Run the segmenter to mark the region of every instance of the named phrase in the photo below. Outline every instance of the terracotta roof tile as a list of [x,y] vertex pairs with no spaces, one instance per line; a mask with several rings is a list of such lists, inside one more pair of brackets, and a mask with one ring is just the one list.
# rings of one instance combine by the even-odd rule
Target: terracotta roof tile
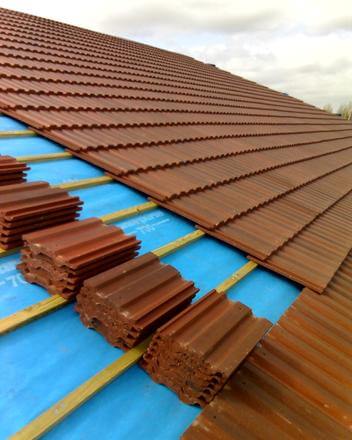
[[212,400],[216,394],[223,386],[229,377],[270,327],[271,323],[264,319],[255,318],[249,308],[238,302],[234,303],[227,299],[225,295],[213,290],[179,314],[173,319],[157,330],[147,351],[144,356],[142,365],[155,381],[166,385],[176,392],[183,402],[204,406]]
[[0,155],[0,186],[19,183],[26,181],[26,171],[30,169],[26,164],[22,162],[18,162],[14,157],[8,156]]
[[78,197],[70,196],[67,191],[56,188],[51,188],[47,182],[25,182],[0,187],[0,246],[6,249],[10,249],[22,245],[22,235],[46,227],[69,222],[76,219],[80,210],[82,203]]
[[189,305],[192,299],[198,290],[191,281],[184,280],[176,269],[169,265],[163,263],[153,253],[148,253],[86,280],[77,298],[77,310],[83,323],[88,327],[96,329],[113,345],[125,349],[135,346],[169,319]]
[[100,219],[91,218],[81,221],[77,221],[31,233],[24,236],[25,245],[21,253],[21,262],[18,267],[28,282],[42,285],[52,294],[58,294],[68,299],[73,298],[78,292],[84,280],[135,257],[140,244],[134,236],[125,235],[121,229],[112,225],[107,227]]
[[351,192],[350,186],[346,183],[352,180],[352,164],[328,175],[323,179],[319,179],[290,193],[285,197],[279,198],[274,201],[229,222],[213,231],[207,231],[215,236],[248,252],[255,257],[264,260],[279,248],[313,222]]
[[320,215],[316,220],[311,223],[284,245],[273,253],[264,261],[258,260],[259,263],[269,268],[274,267],[279,272],[321,293],[327,286],[351,248],[352,236],[352,193],[350,192]]
[[[326,267],[319,257],[321,242],[312,236],[306,258],[310,270],[321,264],[321,274],[314,279],[307,276],[304,264],[292,266],[289,254],[284,259],[281,254],[300,241],[307,228],[333,208],[344,191],[352,189],[351,176],[342,169],[352,164],[352,123],[286,95],[183,55],[1,8],[0,41],[2,47],[0,89],[0,110],[23,121],[40,133],[70,148],[73,154],[103,168],[120,181],[146,192],[168,208],[196,222],[221,239],[244,249],[270,267],[318,290],[323,288],[341,263],[343,252]],[[345,173],[347,187],[336,192],[327,188],[330,174],[337,176]],[[259,241],[253,237],[262,222],[269,230],[272,226],[278,228],[277,237],[264,231]],[[342,214],[342,223],[349,228],[347,211]],[[333,233],[330,238],[335,248],[339,235]],[[310,198],[314,208],[311,212],[304,204]],[[347,230],[346,241],[351,236]]]

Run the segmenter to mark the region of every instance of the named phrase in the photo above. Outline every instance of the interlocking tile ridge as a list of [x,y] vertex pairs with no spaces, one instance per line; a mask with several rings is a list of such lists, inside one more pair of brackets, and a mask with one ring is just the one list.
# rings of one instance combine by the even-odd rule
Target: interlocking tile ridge
[[210,234],[240,248],[246,252],[262,260],[269,257],[274,251],[278,250],[286,244],[288,240],[292,239],[300,233],[325,212],[332,207],[352,190],[352,165],[332,173],[324,178],[311,183],[306,186],[294,191],[285,197],[278,199],[274,202],[264,205],[257,210],[235,219],[213,231],[206,230]]
[[[258,202],[247,208],[244,208],[236,213],[232,215],[228,215],[221,220],[216,222],[211,223],[207,223],[207,221],[202,221],[201,217],[192,216],[187,213],[186,216],[192,219],[196,222],[202,227],[212,230],[212,229],[220,227],[226,224],[230,221],[236,218],[247,214],[255,210],[264,205],[276,200],[280,198],[321,178],[327,176],[336,171],[344,168],[352,164],[352,160],[351,162],[346,163],[313,178],[308,179],[302,183],[295,185],[288,189],[282,191],[282,192],[267,198],[263,202]],[[166,202],[160,201],[160,204],[173,211],[179,214],[184,215],[184,211],[176,206],[171,204],[177,202],[182,197],[179,197]],[[206,189],[205,187],[204,191],[207,191],[212,188]],[[229,185],[225,183],[219,186]],[[253,175],[248,177],[255,177],[256,174]],[[237,180],[246,180],[244,178]],[[194,194],[199,194],[199,192],[195,192]],[[264,175],[266,173],[261,173]],[[200,192],[204,190],[202,189]],[[184,196],[187,197],[188,195]]]
[[[148,193],[153,197],[164,202],[203,191],[243,179],[272,170],[284,167],[288,165],[295,164],[302,162],[336,153],[336,149],[335,151],[323,152],[319,154],[313,155],[307,157],[288,160],[283,162],[264,166],[255,170],[251,170],[249,169],[231,177],[225,177],[222,179],[208,183],[200,184],[198,186],[194,185],[188,190],[183,189],[182,191],[174,192],[172,194],[166,195],[159,192],[155,193],[151,187],[138,182],[138,179],[142,173],[148,173],[151,169],[144,169],[137,173],[136,171],[132,172],[134,176],[129,176],[129,173],[121,173],[115,176],[121,181],[127,184],[133,184],[136,188]],[[209,162],[214,162],[216,160],[244,154],[248,154],[252,151],[247,151],[243,152],[237,152],[225,154],[218,157],[210,157],[202,158],[184,163],[172,164],[152,169],[155,171],[159,169],[163,171],[167,169],[177,168],[179,169],[194,164]],[[338,149],[338,151],[342,151],[352,149],[352,146]],[[214,180],[210,174],[208,178]],[[224,222],[225,225],[230,220]],[[286,147],[278,147],[283,149]],[[164,191],[162,187],[160,191]],[[268,201],[265,203],[269,203],[272,201]]]

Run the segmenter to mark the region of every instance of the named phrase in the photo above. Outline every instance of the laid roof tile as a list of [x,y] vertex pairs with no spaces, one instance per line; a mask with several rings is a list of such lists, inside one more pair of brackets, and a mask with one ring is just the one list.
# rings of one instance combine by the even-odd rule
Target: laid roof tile
[[[296,235],[335,204],[352,190],[352,164],[328,175],[323,179],[319,179],[296,190],[284,197],[276,200],[229,222],[213,231],[207,232],[231,244],[240,248],[258,258],[264,260]],[[340,239],[339,235],[335,238]]]
[[352,239],[352,193],[350,192],[324,212],[314,221],[305,228],[284,245],[276,250],[270,257],[264,260],[257,260],[260,264],[269,268],[275,267],[275,270],[319,292],[323,292],[351,249]]
[[[196,222],[223,240],[245,249],[273,270],[287,275],[319,291],[323,288],[341,263],[342,251],[327,264],[320,257],[322,242],[314,235],[309,238],[309,246],[304,247],[300,265],[291,254],[297,243],[307,243],[306,230],[337,203],[343,192],[326,188],[329,173],[337,174],[352,162],[352,123],[282,93],[183,55],[45,19],[0,8],[1,46],[0,110],[28,124],[41,134],[68,147],[76,156],[102,167],[117,179],[150,195],[164,206]],[[342,216],[346,240],[350,237],[350,223]],[[334,232],[329,235],[334,247],[341,236]],[[351,184],[351,176],[346,172],[346,192]],[[313,211],[302,202],[310,198]],[[272,226],[279,230],[275,236],[269,231]]]

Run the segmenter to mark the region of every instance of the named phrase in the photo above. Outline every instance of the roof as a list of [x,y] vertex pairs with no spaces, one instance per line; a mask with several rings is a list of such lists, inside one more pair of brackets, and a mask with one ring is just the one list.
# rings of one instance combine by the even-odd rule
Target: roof
[[[320,240],[313,238],[309,245],[309,251],[293,255],[285,250],[294,247],[311,224],[315,230],[318,217],[330,213],[335,203],[348,205],[348,193],[352,188],[352,123],[291,97],[183,55],[41,18],[6,10],[0,8],[2,39],[2,75],[0,79],[0,108],[5,112],[29,124],[34,130],[67,147],[75,155],[103,168],[119,180],[155,198],[157,202],[195,222],[218,238],[240,248],[268,267],[320,292],[324,289],[348,252],[352,242],[352,230],[348,228],[343,247],[338,234],[339,225],[331,233],[329,240],[338,251],[335,260],[321,262]],[[351,215],[350,209],[337,208],[343,225]],[[316,270],[305,270],[309,259]],[[279,230],[278,238],[273,239],[273,230]],[[257,232],[258,224],[261,232],[259,241]]]
[[[247,261],[245,252],[272,269],[322,292],[350,251],[352,244],[350,214],[352,124],[300,101],[182,55],[0,8],[1,49],[0,111],[26,123],[22,125],[11,118],[0,117],[0,131],[28,129],[27,124],[43,138],[28,130],[25,137],[0,138],[0,153],[14,156],[54,153],[63,160],[30,163],[29,181],[44,180],[54,185],[73,180],[102,176],[101,167],[119,181],[69,192],[84,201],[80,219],[99,216],[146,201],[145,193],[155,198],[158,207],[152,211],[117,223],[127,234],[136,234],[145,253],[193,230],[195,221],[208,235],[162,260],[172,264],[186,280],[194,280],[200,298]],[[7,437],[122,353],[106,344],[99,335],[84,328],[70,305],[3,338],[4,367],[9,373],[0,387],[6,423],[0,426],[0,434]],[[53,430],[47,437],[62,438],[69,432],[73,437],[106,438],[112,436],[175,439],[183,432],[199,412],[197,408],[184,405],[167,389],[157,385],[138,367],[134,367]],[[262,268],[258,268],[228,293],[228,297],[249,306],[256,316],[276,322],[300,292],[297,285]],[[0,259],[0,285],[5,286],[0,313],[5,316],[48,296],[40,287],[26,284],[16,268],[20,256],[16,253]],[[184,219],[165,210],[163,206],[189,219]],[[147,423],[157,415],[160,423]],[[210,235],[229,243],[231,247],[214,239]]]

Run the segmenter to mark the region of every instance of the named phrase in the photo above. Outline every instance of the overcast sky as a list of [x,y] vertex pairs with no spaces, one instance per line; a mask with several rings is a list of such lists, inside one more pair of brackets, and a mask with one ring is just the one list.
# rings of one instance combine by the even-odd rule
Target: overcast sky
[[318,106],[330,103],[336,108],[339,104],[352,100],[352,0],[212,0],[199,1],[195,0],[98,0],[94,1],[82,0],[0,0],[1,6],[50,18],[118,36],[125,37],[189,55],[227,70],[304,100]]

